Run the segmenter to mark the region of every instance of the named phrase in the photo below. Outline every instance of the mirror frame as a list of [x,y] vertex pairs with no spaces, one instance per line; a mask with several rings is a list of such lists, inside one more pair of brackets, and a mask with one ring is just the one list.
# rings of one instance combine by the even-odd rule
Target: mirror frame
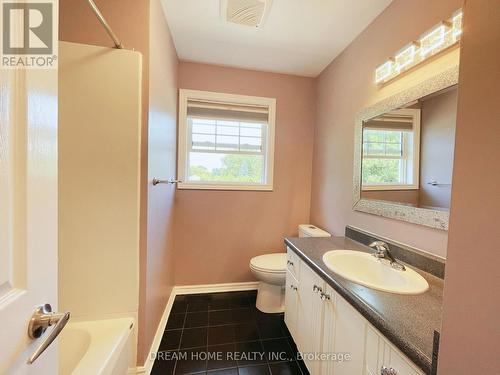
[[449,212],[409,206],[392,202],[377,200],[361,199],[362,138],[362,127],[364,122],[370,119],[383,114],[389,111],[396,109],[416,100],[454,85],[458,84],[458,65],[457,65],[416,85],[402,91],[358,112],[355,118],[354,155],[353,198],[353,210],[368,213],[393,219],[400,220],[443,230],[448,230],[449,220]]

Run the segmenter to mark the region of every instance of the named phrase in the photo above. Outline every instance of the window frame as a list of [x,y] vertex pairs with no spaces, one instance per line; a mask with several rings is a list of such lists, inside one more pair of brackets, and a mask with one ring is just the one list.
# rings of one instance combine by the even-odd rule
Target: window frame
[[[177,160],[178,178],[181,182],[177,184],[177,189],[208,190],[229,190],[252,191],[273,191],[274,159],[276,108],[276,98],[259,97],[206,91],[183,89],[179,89],[178,162]],[[252,184],[247,182],[243,183],[211,182],[191,182],[187,180],[188,157],[188,153],[191,148],[189,145],[191,132],[187,117],[188,100],[215,101],[230,103],[232,104],[264,106],[268,106],[268,115],[267,132],[262,137],[262,143],[264,150],[263,154],[265,159],[264,170],[265,183],[258,183]],[[232,154],[229,150],[226,154]]]
[[[420,175],[420,143],[421,121],[421,113],[420,109],[415,109],[407,108],[393,111],[398,113],[411,115],[413,119],[413,146],[412,144],[413,152],[413,156],[412,161],[413,165],[412,184],[374,184],[366,185],[362,183],[362,175],[361,178],[361,191],[375,191],[398,190],[418,190],[420,185],[419,177]],[[403,139],[402,146],[403,154],[401,158],[389,158],[387,159],[404,160],[410,160],[407,155],[408,145],[408,139],[407,135],[403,134]],[[363,150],[364,140],[364,129],[362,128],[361,150]],[[362,153],[361,158],[361,169],[365,158]],[[406,173],[407,163],[404,163],[403,168],[405,175]],[[385,157],[374,157],[371,159],[382,159]],[[385,129],[379,129],[382,130],[393,130],[389,128]]]

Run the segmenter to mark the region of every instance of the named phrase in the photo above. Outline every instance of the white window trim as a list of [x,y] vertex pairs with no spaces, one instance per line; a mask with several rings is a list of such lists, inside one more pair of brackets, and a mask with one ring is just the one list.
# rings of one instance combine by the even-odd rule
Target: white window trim
[[[177,189],[216,190],[237,190],[260,191],[273,191],[275,131],[276,99],[272,98],[249,96],[205,91],[181,89],[179,91],[179,121],[178,154],[178,178],[181,182],[177,184]],[[188,100],[197,100],[220,101],[238,104],[261,105],[268,107],[268,114],[267,137],[265,138],[266,148],[265,176],[266,180],[266,184],[250,184],[207,182],[187,182],[187,153],[189,149],[189,145],[187,113],[187,106]]]
[[[413,184],[400,184],[396,185],[390,184],[380,184],[362,185],[361,191],[374,191],[397,190],[418,190],[420,187],[420,183],[419,179],[420,175],[420,144],[421,122],[421,109],[416,109],[407,108],[394,111],[394,112],[411,115],[413,118],[413,122],[415,129],[413,133]],[[404,150],[408,149],[404,146]]]

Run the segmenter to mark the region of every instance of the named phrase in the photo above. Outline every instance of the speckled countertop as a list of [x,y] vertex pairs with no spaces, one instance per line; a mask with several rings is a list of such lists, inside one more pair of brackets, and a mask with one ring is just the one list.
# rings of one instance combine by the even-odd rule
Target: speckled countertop
[[347,249],[368,252],[373,252],[368,247],[348,238],[342,237],[333,237],[329,238],[286,238],[285,243],[295,252],[333,288],[343,297],[375,327],[427,374],[431,374],[434,330],[439,332],[441,328],[441,321],[443,289],[443,280],[430,274],[410,266],[426,279],[430,287],[425,293],[418,295],[402,295],[379,291],[351,282],[329,270],[322,259],[323,254],[331,250]]

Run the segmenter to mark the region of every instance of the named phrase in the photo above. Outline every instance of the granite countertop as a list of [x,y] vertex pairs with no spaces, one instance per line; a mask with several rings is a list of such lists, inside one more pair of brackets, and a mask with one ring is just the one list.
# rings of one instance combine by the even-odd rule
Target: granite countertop
[[347,249],[373,253],[370,248],[353,240],[343,237],[332,237],[330,238],[286,238],[285,243],[304,261],[314,270],[337,292],[343,297],[375,327],[427,374],[431,373],[433,353],[433,342],[434,330],[439,332],[441,328],[441,321],[443,290],[443,280],[409,265],[416,271],[424,277],[429,284],[429,290],[422,294],[416,295],[402,295],[379,291],[351,282],[328,269],[322,259],[323,254],[331,250]]

